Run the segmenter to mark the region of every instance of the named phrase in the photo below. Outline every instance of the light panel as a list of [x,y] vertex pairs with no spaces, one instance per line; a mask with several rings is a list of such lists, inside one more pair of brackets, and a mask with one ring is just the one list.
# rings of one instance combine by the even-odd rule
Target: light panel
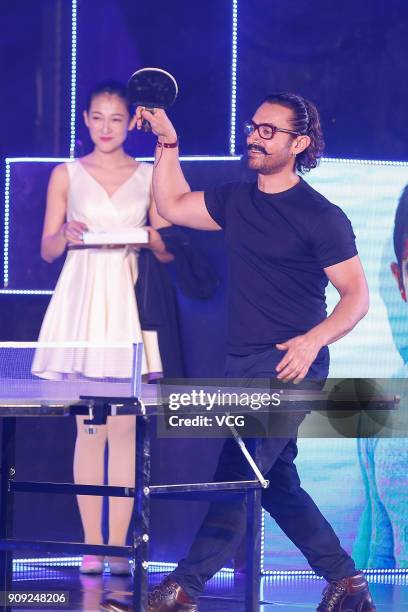
[[231,156],[235,155],[236,149],[236,118],[237,96],[237,54],[238,32],[238,0],[232,0],[232,28],[231,71],[231,103],[230,110],[231,114],[230,119],[230,135],[229,150]]
[[76,132],[76,89],[77,67],[77,24],[78,26],[77,0],[72,0],[71,19],[71,81],[70,104],[70,144],[69,149],[71,158],[73,158],[75,154]]

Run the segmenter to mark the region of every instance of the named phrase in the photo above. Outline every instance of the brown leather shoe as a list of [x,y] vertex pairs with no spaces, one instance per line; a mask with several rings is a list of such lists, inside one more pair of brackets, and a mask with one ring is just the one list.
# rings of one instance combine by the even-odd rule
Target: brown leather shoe
[[375,606],[368,588],[367,581],[361,571],[353,576],[344,578],[338,581],[333,581],[328,584],[323,592],[323,598],[317,609],[317,612],[376,612]]
[[154,590],[149,594],[148,605],[148,612],[198,612],[198,606],[196,601],[188,595],[178,583],[170,579],[169,578],[154,588]]

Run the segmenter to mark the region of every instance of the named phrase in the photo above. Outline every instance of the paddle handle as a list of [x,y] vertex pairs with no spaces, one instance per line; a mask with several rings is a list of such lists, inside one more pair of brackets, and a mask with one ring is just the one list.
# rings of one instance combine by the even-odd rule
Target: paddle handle
[[[145,119],[143,119],[142,122],[142,130],[146,132],[149,132],[153,130],[149,121]],[[146,106],[146,110],[147,110],[153,114],[154,114],[155,109],[153,108],[147,108]]]

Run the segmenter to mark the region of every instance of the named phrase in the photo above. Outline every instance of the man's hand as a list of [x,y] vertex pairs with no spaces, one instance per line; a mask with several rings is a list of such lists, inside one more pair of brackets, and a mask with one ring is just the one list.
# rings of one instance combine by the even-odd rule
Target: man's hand
[[154,112],[149,111],[144,107],[138,106],[136,112],[129,125],[129,130],[132,130],[136,126],[137,129],[142,129],[143,120],[147,120],[150,124],[153,132],[159,139],[162,142],[172,143],[177,141],[177,134],[174,127],[163,109],[154,109]]
[[157,253],[160,254],[164,253],[167,250],[159,232],[154,228],[150,226],[146,226],[144,229],[148,230],[149,236],[149,243],[144,245],[145,248],[148,248]]
[[144,227],[149,233],[149,243],[146,245],[145,243],[143,246],[150,249],[158,260],[163,263],[167,263],[174,260],[174,256],[166,250],[166,246],[159,232],[154,228],[150,226]]
[[293,381],[296,384],[303,380],[307,374],[311,365],[316,358],[319,351],[322,347],[321,343],[317,341],[310,333],[295,337],[285,342],[275,345],[280,350],[287,352],[276,368],[278,374],[277,378],[285,382]]

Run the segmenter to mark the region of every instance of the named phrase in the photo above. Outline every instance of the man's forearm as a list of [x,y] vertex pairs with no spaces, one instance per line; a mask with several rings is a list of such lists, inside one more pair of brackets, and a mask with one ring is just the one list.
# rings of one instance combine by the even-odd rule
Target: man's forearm
[[175,129],[163,109],[157,109],[153,113],[142,107],[137,107],[135,119],[138,129],[142,128],[144,118],[150,122],[153,133],[158,137],[153,174],[153,196],[159,213],[163,218],[172,223],[201,230],[220,230],[219,226],[210,215],[206,207],[204,193],[199,191],[191,192],[180,165],[178,156],[177,135]]
[[368,312],[368,297],[365,295],[349,293],[343,296],[339,301],[333,311],[327,319],[310,330],[307,335],[315,339],[320,346],[326,346],[338,340],[348,334],[355,326]]
[[[171,212],[175,205],[177,205],[177,200],[185,194],[191,191],[182,171],[179,160],[179,152],[178,147],[174,148],[156,147],[155,158],[155,163],[153,175],[153,194],[159,214],[171,222]],[[164,143],[166,139],[161,139]],[[174,140],[178,137],[174,136]]]

